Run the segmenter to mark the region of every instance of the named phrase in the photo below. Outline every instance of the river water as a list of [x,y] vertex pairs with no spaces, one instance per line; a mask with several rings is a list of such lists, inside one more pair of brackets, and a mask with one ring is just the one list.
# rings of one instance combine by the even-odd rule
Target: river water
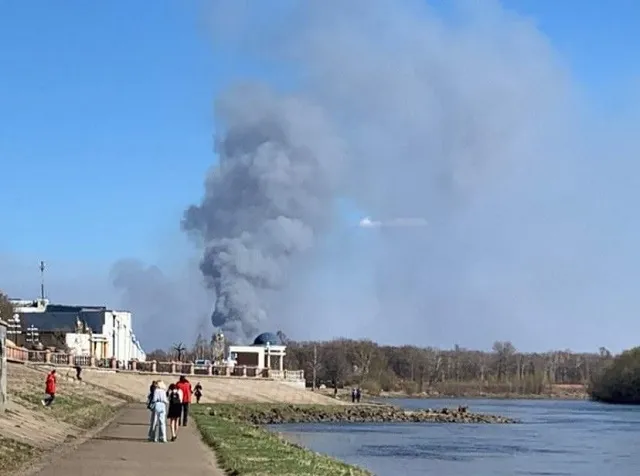
[[309,424],[279,425],[274,428],[291,439],[311,449],[366,468],[380,476],[422,476],[426,475],[449,476],[518,476],[522,475],[551,476],[640,476],[640,407],[612,406],[586,401],[514,400],[432,400],[402,399],[387,402],[407,408],[436,408],[469,405],[469,411],[497,414],[519,419],[523,423],[514,425],[440,424]]

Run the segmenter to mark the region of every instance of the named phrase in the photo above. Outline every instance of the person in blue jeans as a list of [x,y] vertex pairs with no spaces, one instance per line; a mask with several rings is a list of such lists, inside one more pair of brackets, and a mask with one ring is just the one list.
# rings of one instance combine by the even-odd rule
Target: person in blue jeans
[[160,442],[167,443],[166,422],[167,410],[168,402],[166,392],[166,386],[163,381],[158,381],[155,390],[150,396],[148,406],[152,413],[151,418],[148,436],[149,441]]

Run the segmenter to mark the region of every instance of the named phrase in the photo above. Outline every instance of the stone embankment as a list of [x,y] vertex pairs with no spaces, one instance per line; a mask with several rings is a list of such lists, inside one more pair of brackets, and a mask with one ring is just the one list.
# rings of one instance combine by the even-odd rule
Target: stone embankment
[[473,413],[462,407],[457,409],[423,410],[411,411],[392,406],[378,405],[319,406],[315,405],[285,405],[265,407],[255,406],[247,406],[242,409],[236,407],[232,409],[224,405],[217,405],[210,408],[210,414],[249,422],[258,425],[297,423],[442,423],[493,424],[506,424],[517,423],[517,421],[506,417],[487,414]]

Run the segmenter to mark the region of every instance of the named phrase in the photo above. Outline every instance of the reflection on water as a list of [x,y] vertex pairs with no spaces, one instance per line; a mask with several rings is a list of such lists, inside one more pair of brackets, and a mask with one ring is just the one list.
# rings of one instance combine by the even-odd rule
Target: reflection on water
[[619,476],[640,476],[640,408],[632,407],[608,406],[585,401],[459,400],[420,400],[414,399],[389,402],[408,408],[437,408],[462,404],[469,405],[471,411],[498,414],[519,419],[523,424],[511,425],[445,424],[340,424],[281,425],[275,428],[299,443],[312,449],[367,468],[381,476],[437,475],[441,476],[476,475]]

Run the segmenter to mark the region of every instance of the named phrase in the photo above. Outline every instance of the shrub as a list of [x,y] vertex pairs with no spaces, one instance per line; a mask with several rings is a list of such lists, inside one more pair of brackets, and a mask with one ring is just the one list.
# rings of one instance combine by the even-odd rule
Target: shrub
[[410,396],[415,394],[418,393],[419,388],[418,387],[418,383],[414,381],[405,381],[402,386],[405,393]]
[[367,393],[370,395],[379,395],[381,391],[381,388],[380,383],[374,380],[367,380],[363,382],[362,383],[361,388]]

